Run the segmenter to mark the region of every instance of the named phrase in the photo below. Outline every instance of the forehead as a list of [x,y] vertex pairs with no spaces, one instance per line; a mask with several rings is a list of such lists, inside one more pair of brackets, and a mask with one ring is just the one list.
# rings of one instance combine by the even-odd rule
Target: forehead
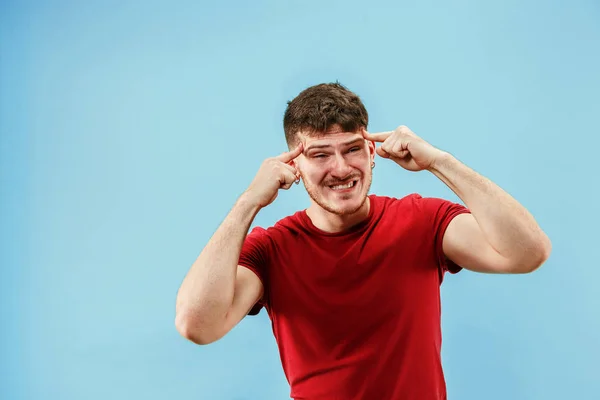
[[309,134],[299,133],[298,137],[303,144],[305,149],[314,146],[322,147],[323,146],[331,146],[333,147],[345,144],[354,140],[363,138],[362,131],[354,132],[346,132],[340,129],[336,129],[334,130],[330,130],[326,133],[307,135]]

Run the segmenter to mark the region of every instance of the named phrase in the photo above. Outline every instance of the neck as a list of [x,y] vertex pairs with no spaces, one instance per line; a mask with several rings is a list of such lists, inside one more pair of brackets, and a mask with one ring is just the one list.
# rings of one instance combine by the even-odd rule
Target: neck
[[311,205],[306,211],[307,216],[309,217],[315,227],[325,232],[332,233],[342,232],[349,229],[363,221],[367,218],[370,210],[370,200],[368,196],[364,202],[358,210],[351,214],[340,215],[332,213],[324,209],[317,204],[311,201]]

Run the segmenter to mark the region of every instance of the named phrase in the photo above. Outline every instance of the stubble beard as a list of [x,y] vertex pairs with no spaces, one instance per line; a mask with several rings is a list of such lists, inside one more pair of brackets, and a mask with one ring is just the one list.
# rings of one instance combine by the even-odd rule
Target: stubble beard
[[319,190],[316,190],[314,186],[310,184],[307,184],[306,180],[303,178],[305,188],[310,198],[319,206],[328,212],[340,216],[353,214],[359,210],[364,204],[367,198],[372,181],[372,173],[369,173],[368,176],[362,176],[360,180],[362,187],[361,192],[362,201],[355,207],[351,209],[339,209],[331,202],[327,202],[322,195],[319,194]]

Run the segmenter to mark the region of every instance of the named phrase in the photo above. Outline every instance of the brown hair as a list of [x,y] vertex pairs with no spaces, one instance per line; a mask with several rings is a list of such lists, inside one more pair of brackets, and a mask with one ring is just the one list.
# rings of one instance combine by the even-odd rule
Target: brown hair
[[358,130],[362,127],[367,128],[368,122],[368,114],[366,109],[359,97],[338,82],[333,83],[324,83],[312,86],[304,90],[288,104],[283,121],[286,140],[290,147],[296,144],[298,131],[310,135],[316,135],[325,133],[334,125],[340,125],[345,132],[353,132]]

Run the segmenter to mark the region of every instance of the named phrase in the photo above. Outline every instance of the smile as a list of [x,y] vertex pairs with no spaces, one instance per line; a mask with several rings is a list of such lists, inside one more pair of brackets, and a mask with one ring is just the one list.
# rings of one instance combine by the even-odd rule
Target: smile
[[355,186],[357,182],[357,181],[354,180],[344,184],[329,186],[332,190],[344,190],[349,189]]

